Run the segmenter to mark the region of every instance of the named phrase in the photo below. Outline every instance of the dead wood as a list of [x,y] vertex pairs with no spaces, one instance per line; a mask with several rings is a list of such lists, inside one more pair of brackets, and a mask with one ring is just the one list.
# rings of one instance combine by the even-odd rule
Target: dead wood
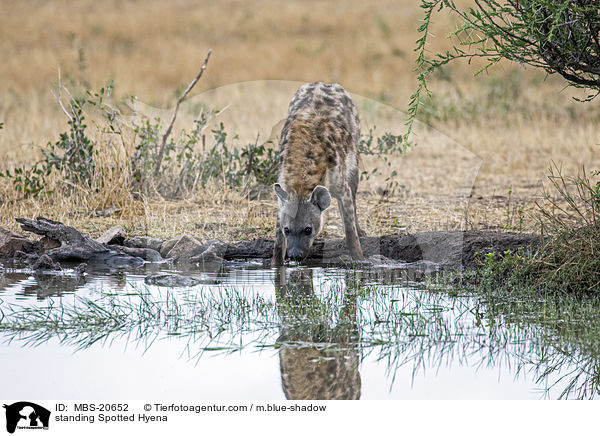
[[89,237],[82,234],[74,228],[52,220],[42,217],[37,217],[36,220],[24,218],[16,218],[16,221],[20,223],[23,230],[47,237],[59,242],[60,246],[48,250],[45,254],[49,256],[53,261],[96,262],[103,262],[115,267],[122,266],[132,266],[143,263],[143,259],[124,253],[119,250],[100,243]]

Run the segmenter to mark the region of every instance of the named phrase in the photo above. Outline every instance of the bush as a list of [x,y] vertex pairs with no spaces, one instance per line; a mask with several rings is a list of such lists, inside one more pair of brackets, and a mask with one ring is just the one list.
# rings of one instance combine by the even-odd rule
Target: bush
[[70,111],[68,123],[70,131],[61,133],[58,140],[53,144],[49,142],[46,148],[42,150],[44,158],[29,168],[21,167],[15,168],[12,172],[8,169],[0,173],[0,176],[11,180],[17,192],[21,193],[26,196],[36,196],[44,192],[48,193],[46,177],[55,171],[61,172],[65,182],[63,188],[68,191],[76,184],[90,188],[94,175],[95,165],[94,156],[95,152],[94,143],[86,134],[86,126],[82,109],[84,102],[73,98],[69,103]]
[[[279,161],[279,147],[271,142],[238,144],[238,135],[228,133],[222,121],[207,133],[208,126],[219,111],[203,111],[194,122],[191,130],[181,132],[178,138],[162,134],[164,127],[160,118],[146,119],[132,125],[125,121],[111,103],[112,83],[96,93],[88,92],[86,98],[72,99],[64,110],[68,118],[69,131],[60,134],[58,141],[48,144],[42,151],[43,159],[30,167],[21,167],[0,172],[0,176],[11,180],[16,191],[26,197],[52,193],[55,188],[49,182],[49,176],[57,174],[62,182],[57,185],[63,194],[69,194],[75,186],[85,190],[105,188],[105,177],[115,177],[115,172],[126,173],[126,177],[119,177],[120,188],[125,187],[134,197],[159,195],[166,198],[181,198],[197,188],[214,182],[249,192],[264,191],[277,180]],[[364,155],[379,156],[388,167],[392,164],[389,157],[392,153],[405,150],[401,137],[386,133],[376,138],[373,128],[361,137],[360,152]],[[103,118],[100,124],[102,132],[110,134],[110,139],[95,141],[88,134],[84,111],[88,106],[99,110]],[[124,165],[119,156],[107,153],[107,147],[113,143],[116,136],[126,156]],[[394,170],[386,180],[388,191],[393,191],[398,185],[394,178],[396,174]],[[98,173],[97,166],[99,155],[102,165],[110,167],[111,171]],[[366,179],[379,170],[375,169],[370,172],[363,172],[361,178]]]
[[[158,177],[154,176],[157,149],[162,138],[160,134],[162,128],[160,118],[153,121],[146,120],[134,129],[139,139],[135,147],[135,152],[131,159],[131,165],[134,170],[134,190],[147,192],[150,185],[165,197],[176,197],[193,190],[198,186],[204,186],[210,181],[217,181],[231,187],[239,188],[254,185],[270,185],[276,181],[279,153],[267,142],[259,145],[258,141],[240,147],[233,143],[239,136],[229,135],[222,122],[210,131],[212,138],[207,138],[206,130],[208,122],[216,112],[202,113],[194,123],[194,128],[189,132],[182,132],[180,141],[170,140],[165,149],[165,156]],[[207,149],[207,142],[211,144]]]
[[534,253],[506,253],[502,255],[488,254],[482,264],[470,279],[480,286],[493,290],[523,290],[554,295],[568,294],[577,295],[600,296],[600,229],[598,219],[600,207],[599,183],[593,183],[584,170],[576,177],[566,177],[562,175],[560,168],[555,167],[550,170],[549,178],[555,191],[558,195],[558,199],[547,193],[545,194],[546,204],[539,204],[539,218],[542,231],[542,244]]

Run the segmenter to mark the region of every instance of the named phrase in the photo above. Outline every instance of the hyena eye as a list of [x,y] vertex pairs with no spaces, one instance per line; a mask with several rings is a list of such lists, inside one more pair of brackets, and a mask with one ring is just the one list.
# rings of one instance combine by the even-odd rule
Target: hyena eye
[[305,235],[310,235],[312,232],[312,228],[310,227],[306,227],[304,230],[304,232],[307,234]]
[[284,234],[287,235],[290,233],[290,229],[288,227],[284,227]]

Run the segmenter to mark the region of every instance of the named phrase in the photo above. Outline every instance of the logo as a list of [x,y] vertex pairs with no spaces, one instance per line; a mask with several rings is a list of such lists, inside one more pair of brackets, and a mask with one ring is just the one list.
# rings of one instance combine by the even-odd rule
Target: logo
[[9,433],[14,433],[17,428],[22,429],[48,429],[49,421],[51,412],[45,408],[30,402],[21,401],[10,405],[2,405],[6,410],[6,428]]

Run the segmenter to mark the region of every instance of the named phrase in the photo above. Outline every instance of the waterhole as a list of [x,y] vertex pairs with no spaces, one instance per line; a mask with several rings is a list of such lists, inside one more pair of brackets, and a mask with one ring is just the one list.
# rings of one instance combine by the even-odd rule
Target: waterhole
[[597,329],[599,321],[586,322],[587,333],[562,335],[559,327],[548,326],[525,311],[513,312],[508,302],[504,312],[475,293],[435,285],[439,271],[413,267],[363,270],[297,267],[266,269],[259,264],[230,262],[202,271],[189,272],[159,267],[122,272],[90,270],[82,274],[75,270],[40,274],[25,270],[4,270],[0,278],[0,364],[5,398],[76,399],[497,399],[593,398],[598,392],[598,345],[589,329]]

